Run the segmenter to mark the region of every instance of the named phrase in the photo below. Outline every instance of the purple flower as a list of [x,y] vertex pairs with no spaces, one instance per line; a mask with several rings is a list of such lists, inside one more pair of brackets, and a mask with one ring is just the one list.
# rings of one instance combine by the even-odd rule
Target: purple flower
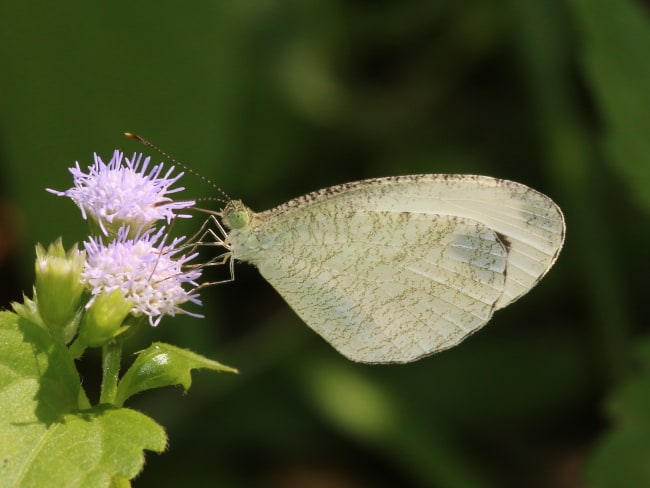
[[150,227],[158,220],[164,219],[169,223],[173,217],[187,218],[191,216],[174,212],[194,205],[195,201],[186,201],[174,202],[168,195],[182,191],[184,187],[169,188],[182,177],[183,172],[171,177],[174,170],[173,166],[162,176],[163,164],[154,165],[148,172],[150,157],[146,157],[143,162],[141,153],[135,153],[131,159],[126,158],[122,165],[123,153],[115,149],[109,164],[104,163],[98,155],[94,155],[94,165],[88,166],[88,172],[84,173],[77,162],[75,166],[69,169],[74,178],[74,187],[64,191],[47,189],[50,193],[71,198],[80,209],[84,218],[96,222],[104,236],[115,235],[122,226],[130,228],[133,235]]
[[[202,271],[200,267],[190,265],[186,266],[197,254],[175,256],[182,251],[176,248],[185,238],[175,238],[169,243],[164,242],[168,236],[164,231],[164,227],[156,231],[151,229],[134,238],[129,237],[130,230],[124,226],[118,230],[116,239],[105,245],[100,237],[91,237],[89,241],[84,243],[87,256],[85,268],[82,273],[82,282],[90,288],[93,298],[104,292],[109,293],[117,289],[123,293],[124,299],[132,303],[131,313],[137,316],[147,315],[151,326],[157,326],[163,315],[174,315],[178,313],[185,313],[197,317],[203,316],[185,311],[179,306],[186,302],[191,302],[201,306],[198,294],[192,292],[197,286]],[[188,283],[192,288],[188,291],[182,287]]]

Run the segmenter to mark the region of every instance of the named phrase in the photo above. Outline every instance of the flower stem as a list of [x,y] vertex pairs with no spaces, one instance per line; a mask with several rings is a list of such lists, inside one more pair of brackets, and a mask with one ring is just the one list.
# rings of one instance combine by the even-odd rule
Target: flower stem
[[103,377],[100,396],[100,403],[105,403],[114,404],[116,393],[121,361],[122,347],[121,340],[109,342],[102,347],[102,361]]

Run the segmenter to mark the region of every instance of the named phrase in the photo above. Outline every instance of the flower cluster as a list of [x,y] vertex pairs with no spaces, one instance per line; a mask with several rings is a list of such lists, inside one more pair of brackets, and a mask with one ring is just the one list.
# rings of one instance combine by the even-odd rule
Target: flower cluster
[[195,267],[183,272],[183,266],[196,257],[197,253],[173,259],[180,252],[177,247],[185,238],[174,238],[171,243],[165,244],[164,227],[155,232],[151,229],[134,239],[128,239],[128,229],[123,227],[114,241],[104,244],[101,237],[92,237],[84,244],[87,255],[86,265],[81,275],[83,282],[88,284],[94,297],[117,289],[121,291],[125,299],[133,303],[132,312],[136,315],[147,315],[151,325],[156,327],[163,315],[174,315],[181,311],[179,305],[188,301],[201,305],[197,294],[188,293],[181,285],[186,284],[198,287],[197,279],[201,276],[201,269]]
[[109,164],[104,163],[98,155],[94,154],[94,165],[88,167],[88,174],[82,171],[78,163],[69,170],[73,176],[74,187],[62,192],[57,190],[47,189],[50,193],[71,198],[81,210],[83,218],[96,222],[104,235],[116,235],[120,227],[128,226],[132,233],[141,232],[163,218],[169,223],[173,217],[187,218],[191,216],[174,212],[195,205],[194,201],[173,201],[167,195],[182,191],[184,187],[170,188],[183,176],[182,172],[173,177],[174,167],[172,167],[162,176],[163,164],[154,165],[148,173],[150,156],[142,160],[143,155],[135,153],[131,158],[124,158],[122,152],[115,150]]
[[201,317],[180,307],[187,302],[201,305],[196,290],[202,267],[188,264],[197,254],[183,254],[183,237],[171,238],[164,227],[155,227],[160,220],[170,223],[173,218],[190,216],[178,212],[194,205],[194,201],[173,201],[169,195],[182,191],[183,187],[173,187],[184,173],[174,174],[174,166],[163,173],[163,163],[150,167],[150,157],[143,159],[143,154],[135,154],[130,158],[125,158],[122,152],[116,150],[108,164],[95,154],[93,163],[85,173],[78,163],[70,169],[75,185],[66,191],[47,190],[57,195],[71,198],[81,210],[83,218],[88,220],[96,234],[84,242],[85,262],[76,277],[92,296],[86,305],[86,313],[81,323],[80,337],[85,338],[86,345],[99,345],[116,334],[127,315],[147,317],[151,326],[157,326],[163,315],[188,314]]

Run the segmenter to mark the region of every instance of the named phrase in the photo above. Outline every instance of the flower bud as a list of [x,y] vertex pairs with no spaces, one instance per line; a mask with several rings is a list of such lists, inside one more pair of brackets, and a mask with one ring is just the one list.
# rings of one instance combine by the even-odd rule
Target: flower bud
[[122,325],[125,319],[131,310],[133,304],[124,298],[123,293],[118,289],[108,292],[104,292],[96,296],[82,318],[79,333],[79,341],[87,346],[94,347],[98,347],[103,345],[114,337]]
[[50,327],[64,328],[73,318],[78,308],[81,296],[84,290],[84,286],[81,282],[81,275],[85,261],[85,252],[78,250],[76,244],[66,253],[60,238],[46,248],[38,244],[36,248],[36,257],[35,269],[36,277],[35,294],[39,314],[45,323]]

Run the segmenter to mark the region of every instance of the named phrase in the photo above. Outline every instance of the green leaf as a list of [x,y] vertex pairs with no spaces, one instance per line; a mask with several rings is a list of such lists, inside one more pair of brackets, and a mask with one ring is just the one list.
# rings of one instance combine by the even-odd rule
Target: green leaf
[[593,452],[586,471],[589,486],[600,488],[634,486],[650,486],[650,414],[650,343],[650,339],[646,339],[641,345],[639,350],[640,370],[635,376],[613,393],[607,405],[607,409],[612,422],[612,427],[603,437]]
[[187,350],[163,343],[155,343],[146,349],[140,352],[137,358],[129,369],[124,375],[119,384],[116,399],[116,405],[122,405],[131,395],[150,389],[174,385],[180,385],[187,391],[191,385],[191,369],[206,369],[236,373],[237,370]]
[[73,362],[66,347],[52,338],[48,330],[26,319],[9,312],[0,312],[0,420],[4,426],[4,415],[12,415],[19,410],[31,415],[21,421],[28,422],[35,421],[50,424],[57,421],[65,414],[89,405],[84,403],[78,403],[81,393],[80,380]]
[[2,312],[0,316],[0,461],[0,478],[2,486],[38,486],[95,487],[128,486],[128,481],[142,469],[144,449],[162,452],[167,442],[164,430],[149,418],[135,411],[104,406],[79,411],[79,406],[87,405],[74,364],[66,348],[52,339],[47,330],[12,313]]
[[[144,463],[143,449],[160,452],[165,449],[167,441],[165,431],[149,417],[129,409],[101,406],[67,415],[61,421],[50,425],[38,424],[38,435],[26,446],[30,449],[22,456],[12,452],[4,452],[2,456],[4,463],[1,480],[9,486],[110,487],[112,482],[121,483],[136,476],[140,471]],[[21,428],[19,421],[16,430]]]

